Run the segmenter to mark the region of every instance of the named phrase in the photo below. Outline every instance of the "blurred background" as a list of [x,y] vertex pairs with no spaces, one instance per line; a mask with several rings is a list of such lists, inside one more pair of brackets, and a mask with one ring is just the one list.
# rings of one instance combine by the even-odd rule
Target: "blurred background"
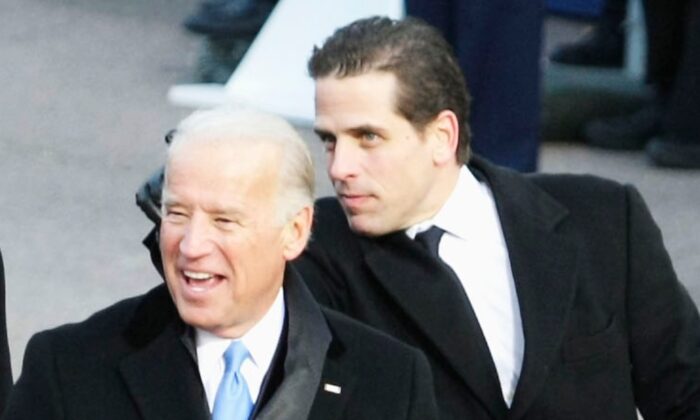
[[[162,164],[165,149],[163,135],[192,110],[168,103],[167,92],[172,85],[197,81],[196,69],[201,56],[202,38],[183,29],[182,22],[200,3],[196,0],[2,0],[0,7],[0,243],[5,263],[7,287],[7,317],[14,376],[19,375],[25,343],[34,332],[63,323],[77,321],[122,298],[141,293],[161,282],[140,242],[152,225],[135,205],[134,194],[143,181]],[[636,185],[646,199],[662,231],[679,276],[687,286],[696,302],[700,301],[700,226],[697,222],[700,199],[699,172],[662,169],[651,166],[643,153],[591,149],[578,142],[572,119],[604,109],[604,93],[589,89],[591,83],[610,92],[643,91],[618,72],[560,69],[546,61],[549,52],[558,45],[579,38],[590,22],[551,14],[545,21],[543,53],[543,134],[547,140],[541,148],[540,171],[589,173]],[[318,195],[333,193],[324,175],[322,150],[308,127],[300,127],[317,160]],[[572,105],[571,98],[593,97],[586,105]]]

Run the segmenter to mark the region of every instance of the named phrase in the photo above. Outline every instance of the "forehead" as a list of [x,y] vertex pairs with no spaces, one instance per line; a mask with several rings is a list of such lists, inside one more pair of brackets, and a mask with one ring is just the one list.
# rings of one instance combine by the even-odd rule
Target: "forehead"
[[323,117],[334,114],[356,114],[360,115],[379,112],[399,116],[396,112],[395,101],[397,89],[397,79],[392,73],[376,71],[359,75],[342,77],[328,76],[316,80],[315,85],[316,117]]
[[239,171],[254,171],[261,161],[269,163],[280,157],[280,145],[262,137],[232,136],[224,130],[216,128],[211,130],[207,129],[189,133],[180,137],[169,147],[166,162],[166,168],[176,165],[190,164],[211,167],[215,173],[225,174],[229,168]]
[[185,139],[179,142],[169,151],[166,167],[165,187],[164,192],[168,194],[196,193],[197,197],[203,197],[206,193],[221,200],[238,195],[242,197],[248,195],[256,197],[276,189],[280,155],[279,149],[272,144],[241,141],[222,141],[203,139]]
[[383,102],[393,103],[393,101],[398,83],[396,76],[390,72],[373,70],[362,74],[340,77],[333,75],[320,78],[315,81],[316,101],[322,103],[329,101],[341,99],[337,96],[342,96],[347,97],[349,93],[353,98],[366,97],[370,97]]
[[313,128],[318,132],[338,133],[345,132],[351,132],[363,127],[374,127],[389,131],[400,130],[415,130],[412,123],[397,111],[396,100],[399,83],[393,73],[381,71],[373,71],[361,75],[344,77],[340,78],[332,76],[321,78],[316,81],[316,116]]

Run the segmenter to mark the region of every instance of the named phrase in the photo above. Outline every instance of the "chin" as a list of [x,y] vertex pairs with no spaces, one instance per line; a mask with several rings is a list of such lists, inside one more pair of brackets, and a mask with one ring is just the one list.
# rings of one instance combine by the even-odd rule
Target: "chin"
[[188,325],[197,328],[210,331],[216,327],[217,323],[213,322],[212,314],[204,308],[199,308],[188,305],[179,305],[177,309],[181,319]]
[[379,236],[389,232],[388,230],[381,228],[381,221],[364,216],[348,216],[348,222],[351,229],[355,233],[366,236]]

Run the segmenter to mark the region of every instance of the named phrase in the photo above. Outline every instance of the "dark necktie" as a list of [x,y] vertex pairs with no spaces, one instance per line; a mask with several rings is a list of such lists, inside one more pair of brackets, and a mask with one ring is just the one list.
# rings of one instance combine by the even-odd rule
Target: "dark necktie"
[[427,230],[417,234],[415,237],[415,241],[420,244],[427,249],[432,256],[441,260],[438,251],[438,247],[442,236],[445,232],[444,230],[434,225]]
[[[464,310],[463,314],[464,326],[469,335],[469,338],[461,341],[465,353],[474,356],[475,360],[479,360],[480,370],[485,372],[484,378],[488,378],[493,395],[500,395],[500,384],[498,381],[498,374],[485,338],[477,317],[466,292],[461,282],[456,274],[449,265],[442,260],[439,255],[438,250],[439,243],[445,231],[438,227],[433,225],[427,230],[416,235],[414,240],[426,249],[431,256],[435,258],[445,270],[452,282],[460,291],[461,299]],[[444,305],[451,306],[451,304],[447,298]],[[455,328],[450,326],[442,326],[445,328]]]
[[448,274],[451,279],[459,289],[461,292],[468,315],[475,324],[474,325],[479,325],[471,304],[464,288],[459,278],[452,268],[440,257],[438,250],[440,241],[445,231],[440,227],[433,225],[427,230],[417,234],[415,237],[415,241],[426,249],[432,257],[436,258],[440,264]]

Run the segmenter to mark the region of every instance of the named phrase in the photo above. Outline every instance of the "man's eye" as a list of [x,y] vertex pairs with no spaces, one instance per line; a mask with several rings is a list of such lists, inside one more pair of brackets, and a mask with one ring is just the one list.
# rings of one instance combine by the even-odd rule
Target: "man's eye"
[[231,217],[215,217],[214,220],[214,224],[220,229],[225,231],[229,231],[237,229],[241,226],[241,220],[237,218]]
[[378,137],[376,133],[370,132],[365,132],[367,133],[363,133],[363,139],[367,141],[373,141],[378,139]]
[[166,212],[166,217],[171,220],[182,220],[186,218],[186,214],[183,212],[171,209],[167,209]]
[[360,134],[360,144],[364,147],[373,147],[377,146],[381,144],[382,138],[380,135],[374,132],[367,131]]

